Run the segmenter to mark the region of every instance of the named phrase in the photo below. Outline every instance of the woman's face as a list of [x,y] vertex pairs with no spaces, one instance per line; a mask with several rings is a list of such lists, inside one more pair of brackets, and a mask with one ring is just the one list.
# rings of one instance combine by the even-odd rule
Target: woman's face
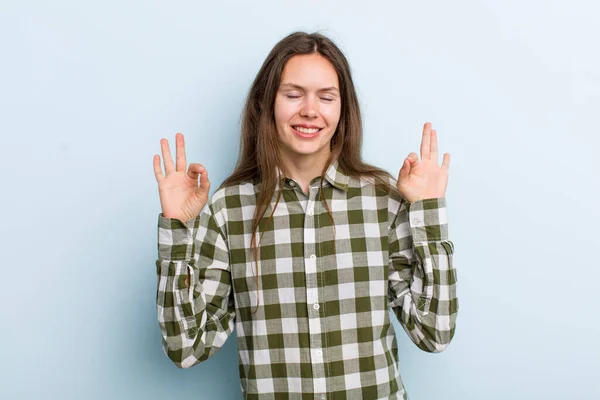
[[339,122],[341,111],[341,101],[337,74],[332,64],[318,53],[308,55],[296,55],[289,59],[283,70],[279,88],[276,96],[274,109],[275,121],[283,159],[294,161],[300,161],[304,158],[320,162],[325,159],[330,152],[330,142]]

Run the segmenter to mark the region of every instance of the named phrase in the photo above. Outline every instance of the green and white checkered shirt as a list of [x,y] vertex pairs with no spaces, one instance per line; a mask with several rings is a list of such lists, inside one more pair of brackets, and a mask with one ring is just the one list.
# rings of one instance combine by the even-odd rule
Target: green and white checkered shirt
[[[396,339],[389,313],[390,307],[411,340],[425,352],[440,352],[448,345],[454,335],[458,306],[455,269],[452,263],[453,245],[448,236],[445,198],[429,199],[407,203],[396,190],[390,194],[376,188],[371,180],[346,176],[335,161],[328,169],[322,190],[334,216],[335,229],[319,193],[320,177],[310,181],[309,193],[304,193],[297,183],[287,177],[284,181],[280,200],[269,226],[265,224],[275,204],[274,199],[260,224],[260,232],[266,229],[259,243],[259,288],[255,282],[256,266],[250,245],[258,184],[246,183],[219,189],[198,217],[185,223],[158,215],[158,271],[157,312],[166,354],[180,368],[190,367],[209,358],[222,346],[235,327],[239,352],[239,371],[244,399],[408,399],[399,371]],[[188,288],[185,282],[189,272],[190,284]],[[257,296],[261,297],[256,313]]]

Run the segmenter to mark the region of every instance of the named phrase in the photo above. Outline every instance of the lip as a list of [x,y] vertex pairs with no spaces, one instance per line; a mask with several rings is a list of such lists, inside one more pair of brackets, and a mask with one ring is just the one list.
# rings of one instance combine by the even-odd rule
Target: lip
[[[308,125],[298,124],[299,125],[294,125],[290,126],[291,130],[295,133],[294,134],[302,138],[308,138],[306,139],[314,138],[320,135],[323,129],[317,126],[312,126]],[[313,134],[307,134],[294,129],[294,126],[297,126],[305,128],[315,128],[320,129],[319,131]]]
[[315,125],[305,124],[294,124],[290,126],[297,126],[305,128],[314,128],[323,129],[320,127]]

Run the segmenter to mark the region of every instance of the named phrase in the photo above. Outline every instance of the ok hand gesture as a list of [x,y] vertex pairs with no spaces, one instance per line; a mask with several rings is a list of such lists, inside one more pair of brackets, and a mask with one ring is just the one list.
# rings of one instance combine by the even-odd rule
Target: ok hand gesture
[[[160,139],[166,177],[162,172],[160,164],[160,157],[157,153],[153,159],[155,176],[157,180],[162,211],[164,217],[178,219],[184,223],[199,215],[207,201],[210,184],[208,177],[208,173],[202,165],[197,163],[190,164],[186,174],[186,162],[184,138],[181,133],[176,133],[176,164],[173,163],[167,139]],[[200,176],[200,185],[198,185],[198,176]]]
[[398,176],[397,187],[403,197],[411,203],[418,200],[444,197],[448,181],[448,173],[450,158],[448,153],[444,153],[442,165],[438,165],[437,132],[431,129],[431,123],[427,122],[424,126],[421,147],[421,158],[420,162],[416,153],[412,152],[408,156],[404,161]]

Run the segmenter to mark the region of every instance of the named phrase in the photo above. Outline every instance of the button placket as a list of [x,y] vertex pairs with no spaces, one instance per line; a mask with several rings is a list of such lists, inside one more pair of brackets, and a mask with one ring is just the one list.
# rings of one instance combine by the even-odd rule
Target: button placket
[[318,189],[317,187],[309,187],[304,226],[304,242],[306,293],[306,306],[308,310],[308,319],[309,339],[311,362],[313,378],[314,393],[322,393],[326,391],[325,382],[325,369],[323,353],[322,332],[322,324],[318,310],[320,306],[319,303],[319,291],[317,275],[318,259],[316,252],[316,245],[317,229],[313,215],[314,213],[315,201]]

